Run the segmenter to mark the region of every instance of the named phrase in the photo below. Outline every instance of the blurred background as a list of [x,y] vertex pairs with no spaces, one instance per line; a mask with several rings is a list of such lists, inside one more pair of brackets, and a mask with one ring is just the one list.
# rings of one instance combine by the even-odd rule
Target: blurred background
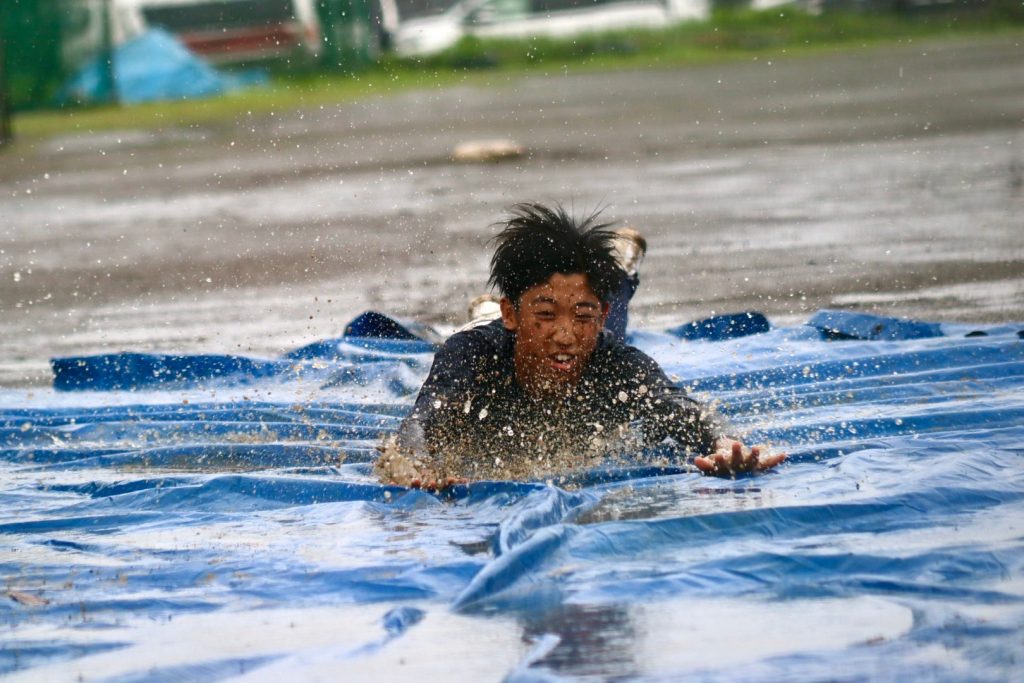
[[560,201],[579,213],[597,209],[644,232],[651,246],[632,313],[635,325],[661,327],[717,313],[759,309],[779,323],[801,322],[819,308],[849,308],[941,320],[994,321],[1024,319],[1024,5],[1015,0],[220,0],[5,0],[0,28],[0,386],[46,385],[50,356],[124,350],[207,351],[273,356],[314,339],[339,335],[346,322],[367,307],[449,328],[462,323],[467,302],[485,289],[489,239],[506,206],[523,200]]
[[[140,58],[170,61],[176,51],[151,36],[166,35],[203,62],[235,70],[262,63],[278,76],[305,77],[326,71],[350,73],[405,58],[418,65],[488,68],[519,61],[578,61],[600,55],[739,49],[756,50],[790,42],[795,45],[859,41],[898,36],[1005,29],[1024,20],[1024,8],[1014,0],[12,0],[4,7],[4,103],[8,112],[88,103],[169,99],[188,86],[168,82],[149,85],[146,92],[128,92],[135,71],[172,81],[168,67],[150,63],[144,70]],[[186,59],[178,55],[178,76],[197,78],[201,64],[186,73]],[[149,50],[126,50],[125,45],[136,46],[148,36]],[[540,39],[540,45],[526,49],[520,42]],[[192,95],[209,94],[194,83]]]

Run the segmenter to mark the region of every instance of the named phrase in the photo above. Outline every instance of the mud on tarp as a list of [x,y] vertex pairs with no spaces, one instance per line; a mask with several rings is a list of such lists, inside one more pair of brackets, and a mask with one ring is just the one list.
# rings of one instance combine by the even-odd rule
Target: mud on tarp
[[[154,392],[0,393],[0,559],[6,596],[0,604],[6,629],[0,667],[12,679],[172,679],[219,680],[344,679],[601,680],[618,677],[651,680],[1010,680],[1019,668],[1024,610],[1024,516],[1024,345],[1017,326],[942,326],[929,338],[828,341],[810,324],[715,342],[686,340],[666,333],[634,331],[632,339],[700,397],[715,402],[751,440],[768,439],[792,454],[789,462],[771,474],[734,480],[705,479],[684,467],[658,468],[638,457],[551,482],[476,482],[439,496],[376,484],[369,470],[380,435],[395,429],[412,396],[385,383],[296,390],[282,377]],[[352,346],[348,341],[298,353],[318,379],[369,363],[422,382],[430,354]]]

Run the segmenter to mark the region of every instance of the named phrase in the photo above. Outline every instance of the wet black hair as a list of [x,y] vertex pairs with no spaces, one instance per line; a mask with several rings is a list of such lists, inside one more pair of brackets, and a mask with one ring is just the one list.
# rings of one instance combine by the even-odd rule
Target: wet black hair
[[546,282],[555,274],[583,274],[597,297],[603,303],[607,303],[626,275],[614,256],[613,247],[616,237],[610,223],[598,222],[601,211],[596,211],[576,220],[558,203],[550,207],[537,203],[519,203],[509,208],[507,220],[495,224],[503,228],[492,241],[497,245],[491,261],[489,284],[494,286],[517,306],[523,293],[533,287]]

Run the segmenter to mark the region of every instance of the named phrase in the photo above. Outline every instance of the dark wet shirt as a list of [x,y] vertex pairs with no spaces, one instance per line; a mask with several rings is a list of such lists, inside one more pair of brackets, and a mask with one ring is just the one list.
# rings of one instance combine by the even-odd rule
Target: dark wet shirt
[[498,321],[451,336],[435,356],[433,366],[412,411],[399,430],[399,444],[413,451],[429,453],[435,465],[451,476],[517,478],[584,467],[610,454],[631,452],[670,440],[676,452],[695,455],[713,452],[718,427],[700,404],[672,384],[655,361],[636,348],[617,342],[604,332],[578,384],[562,399],[537,399],[527,394],[515,379],[513,354],[515,337]]

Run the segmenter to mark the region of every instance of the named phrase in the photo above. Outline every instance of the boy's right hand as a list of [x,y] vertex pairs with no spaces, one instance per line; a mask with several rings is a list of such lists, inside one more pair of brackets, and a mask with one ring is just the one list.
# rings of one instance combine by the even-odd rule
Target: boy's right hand
[[439,491],[459,483],[463,483],[467,480],[450,477],[443,477],[431,466],[429,458],[415,454],[401,448],[392,440],[380,447],[381,453],[374,467],[382,483],[391,484],[413,488],[420,488],[431,491]]
[[468,483],[468,479],[458,479],[453,477],[449,477],[445,479],[431,479],[424,482],[415,478],[410,485],[411,488],[421,488],[428,491],[435,491],[440,492],[447,488],[460,484]]
[[374,468],[382,483],[411,487],[415,481],[418,487],[424,479],[433,480],[437,475],[424,466],[422,459],[409,452],[399,448],[395,441],[390,441],[381,448],[381,453],[376,462]]

